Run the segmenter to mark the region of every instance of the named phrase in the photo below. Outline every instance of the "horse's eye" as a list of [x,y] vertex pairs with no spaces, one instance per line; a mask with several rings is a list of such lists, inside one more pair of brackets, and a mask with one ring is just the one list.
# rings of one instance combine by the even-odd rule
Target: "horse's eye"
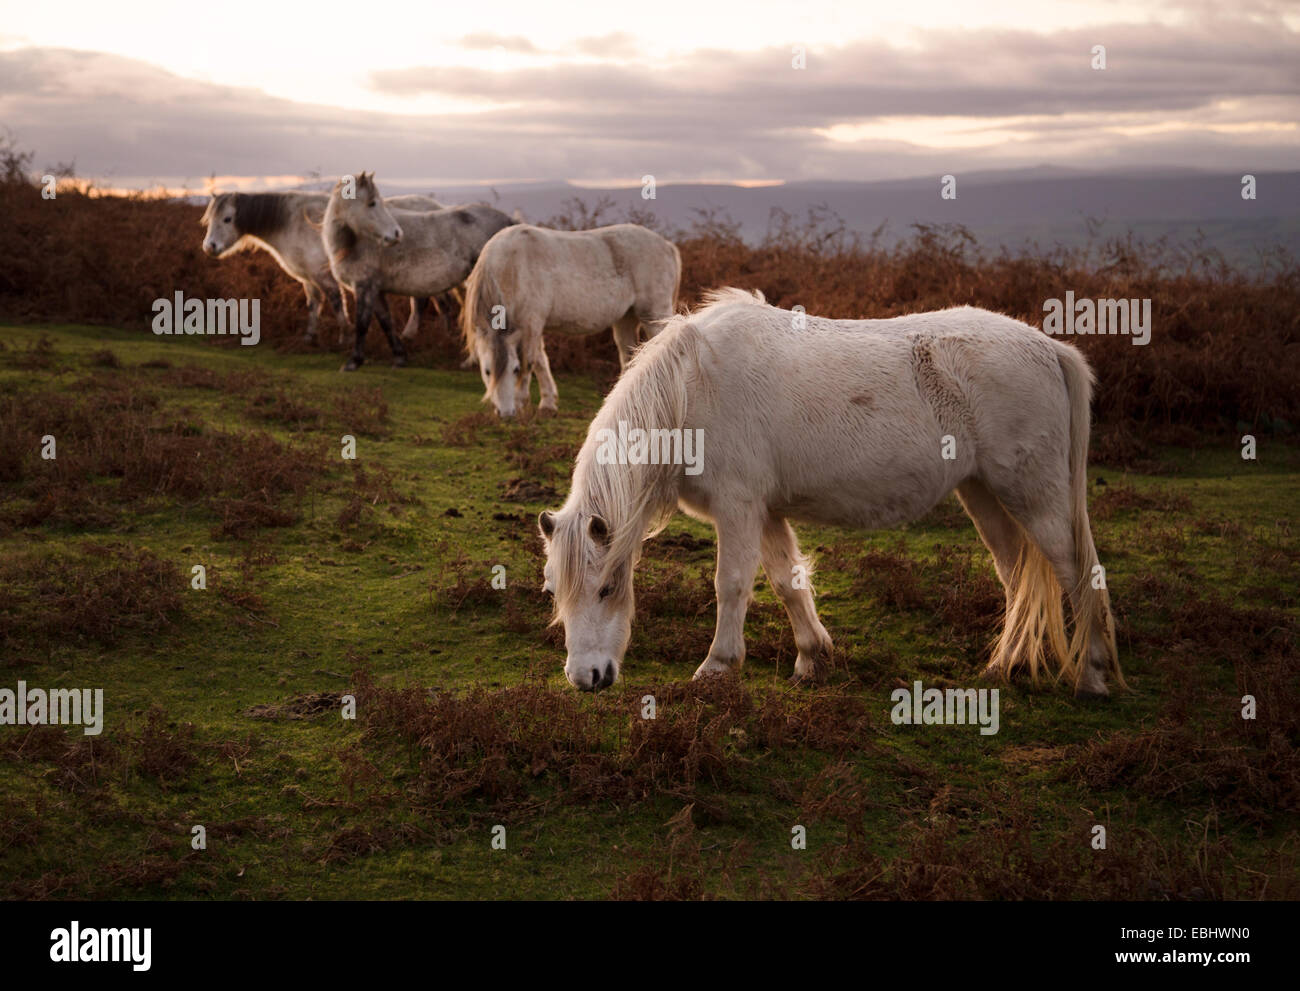
[[369,208],[373,209],[374,208],[376,207],[376,202],[377,201],[373,200],[369,202]]
[[599,598],[602,600],[612,594],[613,589],[613,585],[607,585],[599,590]]
[[224,219],[224,223],[229,224],[233,221],[229,217]]

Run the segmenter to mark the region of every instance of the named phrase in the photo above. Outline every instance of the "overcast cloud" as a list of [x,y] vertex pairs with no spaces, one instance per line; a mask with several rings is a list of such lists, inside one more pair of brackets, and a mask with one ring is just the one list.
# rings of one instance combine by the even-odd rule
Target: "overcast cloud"
[[[926,31],[903,47],[874,38],[811,48],[804,71],[792,69],[789,44],[742,52],[697,49],[668,57],[643,57],[627,32],[577,37],[566,46],[538,46],[519,34],[482,32],[458,37],[465,52],[506,51],[516,62],[508,69],[414,63],[367,72],[363,79],[374,92],[401,100],[439,96],[460,109],[448,114],[387,114],[290,101],[260,91],[187,78],[144,61],[103,53],[33,46],[0,51],[0,122],[38,156],[37,165],[76,159],[79,174],[127,183],[201,181],[206,175],[273,177],[373,169],[383,176],[436,182],[554,178],[635,181],[648,172],[662,181],[697,179],[873,179],[1047,163],[1084,168],[1175,165],[1263,171],[1300,168],[1300,37],[1280,21],[1192,21],[1182,26],[1113,24],[1039,34],[1028,31]],[[1097,72],[1089,66],[1093,44],[1107,46],[1107,69]]]

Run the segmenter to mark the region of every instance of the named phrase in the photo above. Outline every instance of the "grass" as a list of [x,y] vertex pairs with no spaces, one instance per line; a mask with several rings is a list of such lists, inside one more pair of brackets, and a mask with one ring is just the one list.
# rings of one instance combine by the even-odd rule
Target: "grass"
[[[1144,474],[1094,464],[1091,503],[1132,691],[1097,706],[1018,682],[1001,690],[1001,731],[892,725],[890,691],[918,679],[934,687],[975,685],[1002,596],[975,530],[951,500],[904,531],[874,534],[799,527],[802,546],[817,555],[819,610],[839,650],[830,682],[814,690],[787,687],[796,650],[780,605],[762,581],[746,627],[750,654],[740,678],[700,687],[687,681],[712,639],[712,530],[680,516],[646,550],[624,683],[590,698],[563,681],[563,641],[547,625],[535,515],[563,500],[573,456],[601,397],[596,377],[561,375],[561,416],[503,425],[485,413],[474,373],[372,364],[344,378],[336,354],[286,354],[93,327],[5,327],[0,384],[0,686],[104,687],[107,711],[102,737],[66,728],[0,727],[0,893],[11,898],[979,897],[1188,899],[1299,896],[1294,853],[1300,810],[1295,503],[1300,450],[1261,436],[1258,461],[1243,462],[1232,436],[1191,449],[1154,446]],[[1256,696],[1258,719],[1241,720],[1243,694]],[[342,695],[356,696],[357,719],[340,718]],[[39,458],[44,435],[56,436],[57,459]],[[791,849],[793,826],[807,828],[807,850]],[[1107,850],[1092,849],[1095,824],[1107,826]],[[193,566],[206,568],[206,591],[190,588]],[[645,694],[656,697],[657,719],[640,718]],[[193,826],[206,827],[207,849],[191,848]],[[356,438],[356,461],[341,457],[345,433]],[[506,827],[506,850],[491,848],[495,825]],[[505,567],[506,589],[493,588],[493,566]]]

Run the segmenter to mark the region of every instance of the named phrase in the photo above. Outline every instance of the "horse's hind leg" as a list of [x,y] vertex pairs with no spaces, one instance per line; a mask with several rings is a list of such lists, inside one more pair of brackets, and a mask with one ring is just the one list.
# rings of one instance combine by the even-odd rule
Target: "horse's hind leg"
[[350,328],[345,301],[345,297],[337,282],[330,273],[324,273],[318,276],[318,285],[320,290],[336,315],[339,331],[338,342],[340,346],[346,344],[348,333]]
[[1094,580],[1093,574],[1080,574],[1077,562],[1081,560],[1097,561],[1097,556],[1087,519],[1082,522],[1082,538],[1088,542],[1086,547],[1076,548],[1074,527],[1065,510],[1024,522],[1025,529],[1050,561],[1061,587],[1067,591],[1077,638],[1086,647],[1075,660],[1077,667],[1074,686],[1076,696],[1084,699],[1109,696],[1105,675],[1111,666],[1114,635],[1108,597],[1103,585],[1098,593],[1088,584]]
[[[1012,510],[1026,537],[1054,576],[1058,587],[1052,587],[1047,575],[1023,574],[1012,598],[1017,607],[1037,623],[1023,628],[1042,631],[1049,639],[1056,654],[1071,661],[1065,672],[1073,675],[1075,694],[1080,697],[1101,697],[1109,694],[1106,683],[1113,633],[1108,603],[1103,590],[1099,597],[1086,583],[1092,580],[1092,575],[1081,575],[1077,561],[1097,559],[1090,532],[1085,519],[1082,530],[1090,546],[1077,548],[1069,500],[1053,486],[1046,486],[1025,506]],[[1071,606],[1078,646],[1067,644],[1060,606],[1060,589],[1066,590]],[[1027,552],[1021,559],[1032,567],[1035,556]]]
[[410,297],[410,310],[407,322],[400,335],[403,341],[410,341],[417,335],[422,317],[430,302],[429,297]]
[[558,409],[558,389],[551,372],[545,346],[544,325],[541,320],[523,319],[518,326],[521,332],[521,371],[524,403],[530,401],[531,374],[537,374],[540,394],[539,413],[555,413]]
[[407,353],[401,340],[395,333],[387,298],[381,294],[378,294],[375,308],[375,314],[385,334],[394,357],[393,364],[398,367],[404,366],[407,362]]
[[715,576],[715,588],[717,596],[717,620],[715,636],[706,659],[695,672],[695,679],[739,669],[745,657],[744,623],[748,605],[752,597],[754,580],[760,560],[762,527],[762,517],[741,503],[737,508],[736,515],[720,515],[715,521],[718,539],[717,570]]
[[[985,484],[976,479],[971,479],[957,487],[957,495],[967,513],[971,518],[981,538],[993,556],[996,572],[1005,590],[1007,612],[1011,610],[1014,599],[1013,589],[1016,578],[1016,567],[1024,546],[1024,534],[1020,527]],[[1013,645],[1008,637],[999,640],[999,647],[985,669],[985,676],[1003,678],[1010,674],[1015,659],[1012,655]]]
[[626,368],[638,343],[639,318],[633,313],[629,312],[615,322],[613,326],[613,336],[618,350],[620,363],[620,371]]
[[832,648],[830,635],[818,619],[811,587],[811,565],[799,550],[794,532],[786,520],[776,515],[769,515],[763,526],[761,542],[761,556],[763,567],[773,588],[782,601],[792,625],[798,653],[794,668],[794,681],[812,681],[822,673]]

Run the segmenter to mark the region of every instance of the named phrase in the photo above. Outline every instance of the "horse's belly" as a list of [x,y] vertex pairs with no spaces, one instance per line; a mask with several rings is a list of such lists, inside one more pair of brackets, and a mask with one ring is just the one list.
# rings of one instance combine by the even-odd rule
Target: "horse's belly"
[[784,515],[807,522],[865,529],[883,529],[902,525],[920,517],[957,486],[970,472],[969,453],[951,460],[943,459],[939,437],[930,445],[919,437],[911,442],[826,446],[810,445],[779,460],[777,495],[771,508]]
[[582,298],[565,300],[552,298],[546,322],[546,329],[568,334],[588,335],[608,328],[616,321],[626,314],[632,305],[632,299],[620,293],[609,294],[603,297],[593,293]]
[[783,517],[803,523],[869,530],[889,529],[909,523],[923,515],[943,498],[953,487],[943,486],[920,489],[870,493],[848,490],[811,493],[793,493],[779,500],[771,507],[773,512]]
[[545,329],[549,333],[574,336],[589,336],[609,328],[612,322],[600,322],[596,320],[591,320],[580,323],[572,321],[561,323],[548,322]]

